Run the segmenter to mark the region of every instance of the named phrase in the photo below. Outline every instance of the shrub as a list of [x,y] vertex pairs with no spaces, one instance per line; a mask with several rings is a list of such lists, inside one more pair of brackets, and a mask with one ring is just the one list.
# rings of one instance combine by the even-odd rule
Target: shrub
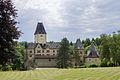
[[88,67],[98,67],[98,65],[94,64],[93,64]]
[[108,67],[107,62],[109,62],[105,59],[103,59],[100,65],[100,67]]
[[108,61],[107,64],[109,67],[113,67],[114,65],[114,63],[110,61]]
[[0,71],[2,69],[2,65],[0,65]]
[[7,64],[9,65],[6,65],[2,66],[1,70],[4,71],[12,71],[12,69],[11,65]]

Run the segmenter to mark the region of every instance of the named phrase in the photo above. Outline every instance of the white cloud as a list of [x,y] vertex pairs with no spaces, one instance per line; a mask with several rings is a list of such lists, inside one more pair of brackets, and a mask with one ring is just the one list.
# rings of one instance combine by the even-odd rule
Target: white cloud
[[[19,16],[18,19],[20,21],[22,28],[24,34],[23,38],[24,38],[27,40],[31,40],[29,39],[31,38],[27,39],[26,36],[33,35],[34,30],[33,32],[32,30],[36,28],[36,25],[38,21],[42,21],[44,23],[46,30],[48,30],[50,36],[55,36],[53,40],[57,38],[60,38],[61,40],[61,36],[67,36],[71,39],[77,38],[79,36],[83,38],[87,37],[91,37],[100,35],[102,33],[113,32],[113,30],[116,30],[120,28],[120,9],[119,4],[120,6],[120,2],[119,0],[113,1],[115,0],[14,0],[16,7],[17,7]],[[28,31],[24,30],[26,29],[31,29]],[[50,38],[51,40],[51,37]]]

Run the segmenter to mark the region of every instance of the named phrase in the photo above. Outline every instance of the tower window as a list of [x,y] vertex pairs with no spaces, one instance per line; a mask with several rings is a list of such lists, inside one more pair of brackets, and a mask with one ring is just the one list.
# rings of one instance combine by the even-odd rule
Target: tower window
[[82,54],[82,52],[79,53]]
[[43,37],[43,35],[40,35],[40,37]]

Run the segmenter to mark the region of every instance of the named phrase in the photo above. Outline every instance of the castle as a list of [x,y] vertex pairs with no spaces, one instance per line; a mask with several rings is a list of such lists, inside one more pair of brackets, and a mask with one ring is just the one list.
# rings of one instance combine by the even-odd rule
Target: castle
[[[53,68],[57,66],[56,61],[57,54],[60,47],[60,42],[47,42],[47,34],[44,27],[43,23],[40,23],[40,21],[37,25],[36,32],[35,30],[34,37],[34,43],[27,43],[26,47],[25,62],[25,66],[27,69],[38,68]],[[74,45],[78,51],[78,52],[80,56],[80,62],[83,64],[89,65],[92,64],[98,64],[100,63],[99,54],[97,52],[97,50],[96,50],[94,45],[92,45],[88,54],[85,54],[83,45],[82,44],[80,39],[77,39],[75,44]],[[75,65],[74,61],[73,60],[73,65]]]

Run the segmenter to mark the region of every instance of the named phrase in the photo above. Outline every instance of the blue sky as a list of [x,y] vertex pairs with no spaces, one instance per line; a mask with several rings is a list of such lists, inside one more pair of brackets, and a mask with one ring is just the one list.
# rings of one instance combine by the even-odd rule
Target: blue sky
[[62,41],[60,40],[64,37],[66,37],[71,41],[75,42],[77,38],[85,39],[88,38],[98,37],[100,34],[105,33],[110,34],[115,31],[120,30],[120,0],[13,0],[18,11],[18,16],[17,20],[21,23],[19,24],[18,25],[19,29],[22,30],[23,33],[19,40],[20,41],[24,41],[33,42],[34,40],[34,33],[38,22],[43,22],[44,25],[47,33],[47,40],[50,41]]

